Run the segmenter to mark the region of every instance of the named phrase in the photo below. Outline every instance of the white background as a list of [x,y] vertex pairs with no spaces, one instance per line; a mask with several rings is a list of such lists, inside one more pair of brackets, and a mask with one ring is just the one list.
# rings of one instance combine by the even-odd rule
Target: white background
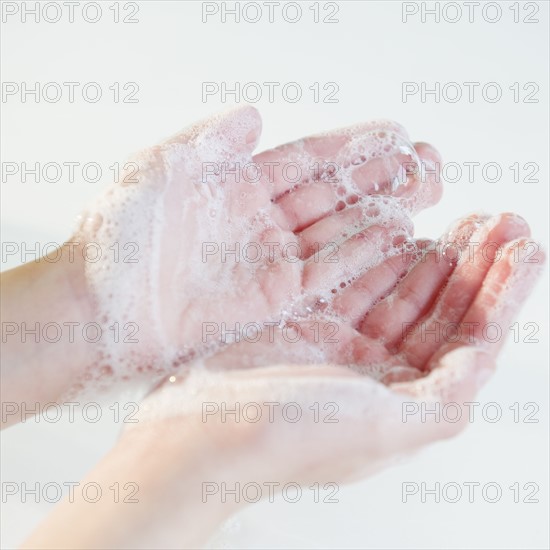
[[[10,16],[2,26],[2,81],[7,82],[100,82],[104,95],[98,103],[86,103],[78,91],[74,102],[21,101],[21,95],[2,98],[2,162],[99,162],[106,176],[99,182],[25,182],[14,176],[2,182],[2,240],[31,243],[63,242],[71,233],[75,216],[107,184],[113,162],[233,103],[222,103],[219,95],[202,101],[202,82],[299,82],[303,91],[302,101],[292,104],[278,96],[271,104],[266,97],[257,103],[264,120],[260,150],[315,132],[377,118],[394,118],[406,127],[412,139],[434,143],[446,161],[462,164],[465,173],[457,183],[446,182],[442,203],[417,217],[417,235],[438,236],[452,220],[472,211],[515,211],[530,221],[533,235],[548,251],[548,2],[519,3],[520,22],[515,23],[512,2],[499,2],[501,18],[492,24],[496,7],[484,13],[478,5],[471,23],[465,5],[459,22],[448,22],[457,12],[443,7],[439,24],[428,14],[422,23],[421,7],[435,8],[434,2],[415,4],[419,11],[403,23],[401,1],[338,1],[337,23],[314,23],[311,2],[301,2],[303,16],[294,25],[283,20],[279,6],[272,24],[265,9],[259,23],[220,22],[220,14],[203,24],[200,1],[140,2],[135,24],[113,23],[112,2],[101,2],[103,17],[95,24],[84,22],[77,6],[72,24],[66,11],[58,23],[21,21],[21,15]],[[459,438],[436,445],[364,482],[340,488],[338,504],[313,504],[309,491],[298,504],[264,502],[248,508],[219,540],[231,547],[352,548],[548,548],[548,292],[545,273],[517,320],[539,324],[538,343],[506,343],[496,376],[479,397],[480,403],[497,402],[503,409],[503,420],[492,424],[479,418]],[[63,481],[80,479],[115,440],[118,427],[107,420],[97,423],[25,423],[2,434],[2,481]],[[459,503],[421,503],[419,495],[402,504],[401,482],[495,482],[504,488],[500,502],[487,503],[479,496],[470,504],[464,494]],[[18,502],[12,498],[2,506],[2,547],[12,547],[23,540],[52,505]],[[422,83],[478,82],[473,103],[465,96],[456,103],[417,96],[402,100],[402,82]],[[504,169],[498,182],[485,181],[479,166],[471,183],[463,162],[498,163]],[[114,82],[139,84],[138,103],[113,103],[110,87]],[[536,504],[514,503],[509,486],[516,482],[539,484]],[[536,402],[538,424],[514,423],[510,404]],[[314,82],[338,84],[337,103],[314,102],[310,87]],[[538,164],[537,182],[515,181],[510,165]],[[494,104],[485,100],[480,89],[490,81],[502,88],[502,98]],[[525,103],[524,83],[537,84],[536,103]],[[21,257],[11,257],[1,265],[5,269],[21,263]],[[515,102],[510,86],[520,84],[520,102]],[[538,23],[522,22],[536,7]],[[320,1],[321,19],[333,11]]]

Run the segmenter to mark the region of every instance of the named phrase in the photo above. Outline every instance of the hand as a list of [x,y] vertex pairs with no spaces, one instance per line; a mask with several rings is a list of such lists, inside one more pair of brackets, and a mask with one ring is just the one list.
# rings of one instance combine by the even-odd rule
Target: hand
[[[263,366],[272,349],[279,353],[282,347],[266,341],[229,346],[202,364],[186,365],[148,396],[141,405],[139,421],[124,432],[114,450],[85,478],[105,486],[124,480],[139,488],[139,503],[128,505],[112,504],[108,499],[94,505],[94,515],[80,496],[75,502],[64,501],[25,543],[24,547],[89,548],[133,547],[195,548],[205,543],[220,522],[246,504],[245,499],[221,498],[219,487],[225,486],[240,492],[246,484],[277,490],[289,482],[304,484],[348,481],[369,474],[388,463],[392,458],[458,432],[466,423],[467,414],[458,422],[437,422],[433,415],[410,414],[424,404],[428,410],[451,403],[469,403],[493,371],[495,357],[502,343],[485,340],[481,330],[490,320],[508,326],[534,282],[544,255],[524,253],[528,229],[524,221],[509,214],[487,220],[477,216],[461,221],[440,243],[466,244],[479,238],[478,254],[452,262],[449,253],[439,257],[428,253],[418,258],[388,296],[370,305],[389,283],[383,279],[393,272],[392,259],[372,269],[336,299],[334,308],[348,315],[356,335],[349,341],[335,343],[334,364]],[[403,321],[416,323],[420,320],[432,328],[436,322],[468,323],[475,327],[474,338],[439,344],[397,337]],[[375,372],[379,381],[342,366],[350,356],[356,364],[388,366]],[[502,256],[489,256],[484,243],[504,243]],[[376,329],[383,340],[379,345],[364,334]],[[296,355],[305,353],[312,342],[296,344]],[[350,355],[345,354],[346,344],[352,342]],[[261,364],[256,368],[241,368]]]
[[[170,435],[181,422],[192,423],[204,418],[204,402],[225,403],[230,410],[235,402],[296,401],[303,405],[336,401],[351,429],[330,432],[333,443],[311,451],[312,437],[307,421],[292,429],[283,424],[275,431],[270,422],[219,422],[219,415],[210,420],[213,429],[202,427],[228,446],[253,436],[247,452],[272,472],[274,468],[289,468],[290,473],[307,472],[308,457],[317,456],[319,467],[339,478],[349,471],[344,466],[348,460],[366,465],[454,432],[461,425],[440,426],[435,423],[417,424],[415,429],[402,427],[401,404],[412,399],[460,403],[472,397],[494,368],[494,361],[504,339],[484,338],[484,329],[490,322],[508,327],[535,281],[545,258],[541,251],[531,254],[526,246],[529,228],[521,218],[509,213],[488,219],[480,216],[466,217],[439,241],[447,251],[439,256],[430,251],[419,257],[401,280],[395,266],[395,257],[370,270],[335,300],[334,307],[342,313],[336,342],[320,344],[310,337],[291,344],[277,331],[275,340],[270,340],[265,333],[258,342],[242,342],[230,346],[199,364],[186,366],[166,381],[143,402],[141,421],[128,432],[150,430],[151,444],[166,440],[177,447],[177,440]],[[438,342],[422,337],[437,324],[456,327],[455,333],[443,330]],[[304,457],[291,462],[276,457],[291,447],[295,456],[303,457],[295,446],[304,447]],[[449,261],[450,257],[474,242],[478,243],[473,256],[463,253],[458,261]],[[395,288],[388,294],[390,272]],[[316,348],[322,348],[323,356],[312,355]],[[472,327],[458,335],[458,327]],[[495,254],[496,245],[501,246],[501,255]],[[299,324],[306,328],[312,320]],[[284,437],[294,438],[285,445]],[[281,367],[266,367],[280,362]]]
[[[310,364],[319,358],[310,354],[319,343],[303,340],[294,344],[267,341],[235,343],[205,361],[183,367],[148,396],[140,406],[139,422],[127,429],[99,472],[109,472],[109,479],[137,479],[142,489],[138,518],[154,513],[157,520],[154,529],[146,522],[127,519],[126,533],[132,533],[132,544],[142,548],[159,543],[166,547],[197,547],[209,537],[219,522],[246,504],[245,499],[221,498],[218,487],[271,486],[276,490],[290,482],[304,485],[346,482],[373,473],[396,457],[457,433],[467,424],[467,413],[457,422],[437,421],[434,415],[421,416],[418,412],[423,404],[429,410],[451,403],[469,403],[493,372],[495,359],[503,341],[483,338],[483,329],[491,322],[508,327],[534,282],[544,259],[542,252],[531,254],[527,243],[528,227],[521,218],[507,214],[488,219],[477,215],[462,220],[438,242],[448,252],[438,256],[430,251],[416,257],[401,280],[393,268],[397,256],[368,271],[361,279],[338,296],[333,306],[350,319],[346,331],[353,336],[321,348],[332,364]],[[426,330],[440,323],[474,327],[457,339],[455,334],[446,341],[432,342],[402,330],[402,323],[425,323]],[[119,519],[111,525],[106,512],[104,539],[93,535],[89,545],[107,546],[121,530]],[[265,362],[280,360],[281,351],[308,362],[266,367]],[[398,282],[388,295],[389,273]],[[502,255],[490,254],[500,244]],[[473,256],[464,253],[477,243]],[[460,260],[451,261],[461,246]],[[377,338],[365,336],[376,328]],[[417,247],[425,250],[426,243],[418,242]],[[361,365],[370,376],[359,373]]]
[[[264,325],[261,331],[242,331],[240,342],[230,346],[220,354],[204,361],[206,365],[245,367],[257,367],[281,363],[329,363],[347,365],[386,384],[420,378],[437,366],[442,355],[454,348],[466,345],[487,346],[494,350],[502,345],[503,337],[495,338],[494,330],[506,335],[508,327],[502,324],[500,318],[509,316],[508,308],[516,308],[529,291],[533,279],[541,267],[543,255],[536,244],[528,240],[530,233],[527,223],[515,214],[502,214],[494,217],[472,215],[458,221],[438,241],[418,240],[394,245],[375,240],[375,227],[364,235],[373,248],[387,246],[386,258],[368,269],[349,284],[336,286],[330,302],[317,303],[304,315],[288,318],[276,327]],[[523,270],[522,285],[511,290],[497,286]],[[498,323],[492,333],[489,329],[492,322]],[[209,337],[221,339],[222,334]]]
[[244,108],[195,126],[135,158],[140,171],[126,174],[123,183],[112,188],[84,218],[76,242],[97,243],[105,251],[115,243],[137,247],[137,263],[114,262],[111,254],[103,254],[99,261],[84,263],[96,318],[103,320],[104,326],[139,327],[138,344],[112,345],[102,351],[88,377],[101,375],[128,379],[142,371],[148,377],[165,374],[212,349],[205,340],[205,328],[234,329],[250,323],[278,322],[297,312],[304,313],[318,302],[331,303],[331,290],[348,283],[381,258],[381,250],[410,237],[410,214],[439,200],[441,189],[436,174],[421,179],[418,166],[440,162],[434,149],[421,143],[414,148],[402,128],[391,122],[372,123],[306,139],[251,157],[260,135],[260,117],[254,108]]
[[[138,381],[146,387],[180,365],[217,347],[208,332],[212,326],[232,330],[239,324],[277,322],[332,300],[332,292],[378,261],[382,250],[411,236],[410,214],[438,201],[442,190],[435,171],[422,178],[421,165],[432,167],[440,161],[437,152],[426,144],[411,145],[402,127],[390,122],[370,123],[300,140],[251,157],[260,133],[260,118],[253,108],[244,108],[199,124],[135,157],[127,166],[121,183],[110,188],[82,218],[79,229],[68,245],[46,257],[2,274],[2,316],[13,330],[4,346],[3,394],[8,401],[49,403],[88,387],[93,392],[116,379],[127,389]],[[23,337],[25,326],[41,329],[53,325],[63,332],[59,339]],[[13,414],[6,424],[18,421]]]

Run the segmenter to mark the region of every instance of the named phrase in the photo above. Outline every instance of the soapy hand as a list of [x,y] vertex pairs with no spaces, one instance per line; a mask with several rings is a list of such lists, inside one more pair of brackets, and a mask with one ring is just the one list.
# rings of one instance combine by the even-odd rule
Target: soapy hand
[[[393,456],[413,450],[425,444],[456,434],[465,424],[466,414],[460,422],[437,422],[433,416],[410,415],[411,405],[425,404],[432,411],[434,404],[469,403],[492,373],[503,338],[486,337],[485,327],[494,323],[507,329],[532,287],[545,259],[542,252],[532,250],[527,223],[517,215],[505,214],[493,217],[471,216],[459,221],[437,242],[416,241],[406,275],[399,278],[395,256],[368,271],[332,302],[333,331],[329,342],[313,338],[312,323],[323,324],[325,315],[298,324],[304,337],[290,344],[278,330],[272,340],[265,333],[258,342],[242,342],[228,347],[212,357],[180,369],[146,398],[140,408],[140,421],[123,435],[123,440],[148,441],[144,448],[156,447],[169,440],[170,453],[186,452],[186,444],[179,436],[178,426],[197,426],[217,451],[204,460],[211,464],[212,478],[240,482],[270,480],[280,482],[346,481],[374,471]],[[282,412],[288,404],[291,409],[286,418]],[[470,254],[470,243],[478,243]]]
[[87,377],[101,374],[126,380],[142,372],[148,377],[164,374],[227,343],[226,333],[239,334],[244,327],[284,323],[287,319],[330,307],[333,301],[368,269],[395,255],[412,234],[410,215],[440,199],[441,189],[436,169],[424,176],[420,167],[438,164],[439,154],[426,144],[411,145],[403,128],[392,122],[376,122],[312,137],[252,156],[260,135],[261,120],[255,108],[246,107],[200,123],[169,140],[136,156],[127,166],[122,183],[112,187],[84,216],[74,241],[98,243],[105,250],[115,243],[136,252],[127,262],[105,253],[98,261],[85,263],[87,285],[95,315],[106,326],[137,327],[132,344],[111,344],[101,349]]
[[[104,479],[107,486],[127,475],[140,485],[140,500],[122,519],[129,528],[121,531],[121,519],[106,505],[97,521],[85,511],[86,503],[63,503],[46,526],[27,541],[28,547],[46,546],[42,541],[57,540],[55,546],[74,547],[74,541],[86,539],[91,547],[112,547],[124,531],[126,546],[198,547],[240,505],[205,499],[204,484],[287,483],[345,482],[374,472],[395,457],[456,433],[465,422],[440,422],[411,413],[421,407],[470,402],[492,372],[503,338],[488,338],[486,326],[508,327],[540,270],[544,256],[530,243],[527,222],[511,213],[494,216],[472,215],[458,222],[438,241],[412,240],[411,214],[438,201],[437,153],[427,145],[411,146],[401,128],[391,123],[376,123],[308,139],[251,157],[260,132],[257,112],[247,108],[195,127],[136,158],[137,182],[130,173],[85,215],[76,239],[102,245],[133,243],[138,246],[138,264],[106,260],[85,264],[85,277],[73,269],[74,296],[85,296],[104,325],[134,321],[140,328],[138,344],[103,347],[90,371],[125,381],[143,372],[147,386],[162,379],[140,405],[137,424],[128,424],[114,449],[90,475],[90,479]],[[59,395],[65,370],[55,369],[38,376],[33,398],[45,400]],[[68,277],[61,267],[43,278],[46,290]],[[26,371],[11,367],[10,392]],[[251,163],[269,171],[251,178]],[[79,522],[84,516],[90,521],[83,537]],[[302,174],[295,182],[288,172],[290,166]]]

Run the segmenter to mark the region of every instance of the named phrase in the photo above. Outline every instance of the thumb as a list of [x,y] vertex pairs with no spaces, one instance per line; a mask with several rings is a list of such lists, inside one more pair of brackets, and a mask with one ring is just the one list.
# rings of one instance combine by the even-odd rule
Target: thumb
[[427,376],[408,382],[401,382],[390,385],[390,390],[410,398],[402,403],[402,417],[403,439],[415,446],[419,446],[457,435],[465,428],[469,420],[469,411],[467,403],[471,402],[481,388],[491,376],[495,367],[494,358],[486,351],[476,346],[444,346],[430,364],[432,370]]
[[262,122],[261,117],[257,109],[251,106],[247,105],[222,112],[203,120],[185,129],[164,142],[166,147],[188,144],[204,150],[207,159],[212,156],[212,150],[225,157],[229,152],[233,158],[236,153],[251,154],[257,145],[261,134]]

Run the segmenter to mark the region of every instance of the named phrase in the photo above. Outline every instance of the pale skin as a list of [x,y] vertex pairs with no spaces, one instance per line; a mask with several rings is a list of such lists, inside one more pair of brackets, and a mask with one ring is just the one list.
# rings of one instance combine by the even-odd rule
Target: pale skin
[[[141,371],[146,378],[165,376],[173,368],[208,351],[201,334],[204,322],[235,324],[279,320],[290,302],[301,302],[301,310],[322,290],[337,284],[350,269],[359,271],[391,229],[410,237],[411,223],[389,219],[386,226],[372,223],[368,202],[358,200],[377,193],[391,194],[390,176],[396,176],[402,163],[411,163],[411,156],[402,152],[404,146],[428,165],[439,160],[439,154],[429,145],[417,143],[414,152],[403,127],[391,122],[366,123],[353,128],[355,142],[371,148],[372,134],[390,136],[395,140],[392,151],[364,162],[350,151],[350,128],[304,139],[251,157],[262,127],[259,115],[253,108],[244,108],[196,125],[133,157],[127,173],[103,195],[114,203],[107,214],[104,201],[84,213],[78,230],[57,261],[32,262],[2,274],[2,317],[16,326],[68,322],[79,328],[91,321],[100,323],[105,312],[96,304],[99,292],[110,305],[112,296],[124,297],[112,320],[102,325],[106,340],[111,334],[108,326],[114,320],[123,328],[127,321],[139,327],[138,342],[130,347],[135,353],[132,376]],[[77,335],[70,344],[66,335],[57,343],[34,342],[32,334],[22,343],[21,332],[7,337],[3,350],[5,363],[3,390],[11,401],[45,403],[59,400],[89,372],[91,376],[108,378],[112,369],[108,359],[99,359],[100,345],[87,342]],[[404,211],[411,214],[438,201],[442,186],[432,174],[420,185],[418,175],[412,174],[395,193]],[[243,246],[249,242],[260,244],[267,255],[259,262],[223,261],[219,254],[204,256],[204,241]],[[224,182],[214,175],[205,179],[204,166],[254,162],[265,168],[259,183],[242,175],[239,182],[229,172]],[[353,204],[340,211],[342,198],[331,178],[322,174],[322,168],[335,165],[352,177],[358,195],[348,197]],[[94,289],[86,277],[87,267],[119,268],[117,278]],[[137,263],[115,262],[110,248],[117,242],[121,250],[130,242],[138,245]],[[337,240],[339,262],[316,261],[315,251]],[[82,252],[87,243],[102,244],[104,263],[85,262]],[[301,180],[291,184],[281,173],[282,167],[297,160],[303,165]],[[300,253],[299,262],[269,256],[269,250],[279,251],[291,242]],[[164,210],[164,222],[156,225],[145,217],[155,196]],[[201,232],[211,216],[211,203],[216,196],[221,202],[207,235]],[[128,221],[121,205],[128,200],[139,217]],[[158,276],[152,273],[153,258],[158,258]],[[340,235],[352,223],[353,231],[347,238]],[[135,307],[124,309],[130,299],[138,299]],[[155,245],[151,244],[154,233],[163,236]],[[245,236],[238,227],[254,226]],[[129,346],[120,346],[114,352],[125,354]],[[149,304],[152,291],[155,295],[156,307]],[[216,283],[223,279],[226,286],[217,289]],[[197,157],[204,147],[209,153]],[[131,167],[139,165],[137,176]],[[157,319],[156,330],[150,321]]]
[[[415,380],[380,383],[337,364],[340,343],[335,344],[334,365],[287,364],[279,366],[259,366],[243,371],[242,364],[255,364],[259,355],[267,360],[270,352],[278,356],[283,351],[275,343],[235,344],[207,361],[206,367],[217,372],[213,376],[196,375],[192,364],[151,393],[142,405],[143,413],[139,423],[124,433],[115,448],[85,479],[106,486],[130,480],[140,486],[140,504],[86,503],[82,499],[62,504],[30,538],[24,547],[63,548],[196,548],[206,541],[218,524],[247,504],[244,500],[222,502],[219,494],[206,492],[213,486],[253,483],[298,483],[305,487],[313,483],[344,482],[368,475],[387,464],[393,457],[411,452],[426,444],[455,435],[465,423],[421,422],[418,414],[404,420],[404,407],[413,403],[463,403],[475,400],[476,393],[492,374],[500,343],[488,343],[477,337],[474,342],[447,344],[434,353],[432,343],[417,344],[417,355],[430,356],[425,365],[407,367],[418,370]],[[490,313],[496,299],[509,303],[497,319],[503,326],[511,322],[535,278],[534,268],[510,261],[516,241],[505,245],[506,261],[491,264],[469,291],[470,278],[457,268],[447,278],[456,291],[469,292],[471,299],[464,312],[452,313],[451,320],[483,325],[494,318]],[[212,407],[224,403],[233,410],[236,403],[299,403],[302,411],[308,411],[314,402],[338,404],[337,423],[316,422],[312,415],[292,425],[276,414],[272,423],[264,413],[260,422],[235,421],[236,417],[212,412],[205,415],[205,403]],[[358,361],[368,365],[375,342],[355,335],[365,346],[355,346]],[[308,353],[308,341],[293,354]],[[406,314],[421,315],[419,308]],[[512,282],[519,272],[523,278]]]
[[[361,271],[379,246],[392,246],[394,235],[388,227],[366,223],[357,236],[344,242],[341,266],[324,263],[279,264],[255,292],[248,291],[244,319],[271,320],[290,293],[311,296],[324,284],[329,290],[342,276],[338,269],[358,269],[352,283],[335,293],[330,316],[321,308],[313,308],[290,319],[304,337],[290,345],[279,329],[257,341],[226,345],[204,359],[188,358],[147,396],[140,408],[139,423],[124,431],[118,444],[86,478],[106,486],[129,480],[139,485],[139,503],[85,502],[80,498],[62,503],[25,543],[26,548],[104,548],[197,547],[205,542],[221,521],[239,509],[244,503],[222,502],[212,494],[205,501],[204,482],[289,482],[344,482],[362,477],[386,465],[390,459],[456,433],[463,425],[402,420],[404,404],[421,401],[445,403],[471,401],[493,370],[501,343],[485,342],[480,329],[489,321],[510,324],[531,288],[544,258],[540,252],[527,258],[521,253],[530,238],[528,224],[511,213],[489,218],[473,215],[457,223],[438,243],[453,243],[464,252],[467,242],[495,243],[504,251],[498,259],[482,246],[474,254],[463,253],[457,261],[448,255],[414,253],[430,247],[430,241],[410,241],[411,255],[393,254],[386,260]],[[14,285],[36,294],[21,310],[27,319],[51,319],[52,311],[92,316],[93,305],[86,291],[82,265],[38,264],[7,273],[2,292]],[[50,360],[62,357],[66,350],[50,351],[37,346],[27,354],[26,375],[18,372],[17,358],[23,347],[9,347],[6,396],[45,401],[59,399],[86,365],[84,348],[74,355],[70,370],[51,383],[19,388],[32,370],[39,380],[48,377]],[[325,206],[323,212],[309,213],[294,205],[292,195],[284,195],[286,203],[271,198],[281,241],[330,242],[361,206],[338,211]],[[204,415],[204,403],[222,403],[242,402],[298,402],[306,412],[313,403],[337,403],[337,423],[315,422],[312,417],[293,424],[276,417],[274,422],[222,422],[219,414]],[[244,302],[238,292],[227,297],[227,309],[195,299],[187,301],[183,307],[206,312],[201,319],[226,319],[224,311],[236,311]],[[419,187],[412,183],[402,198],[404,208],[411,212],[438,201],[440,189],[434,180],[422,192],[429,194],[418,200]],[[472,328],[457,341],[444,342],[424,337],[419,327],[433,328],[451,322]],[[36,308],[49,307],[38,299],[66,277],[72,281],[71,293],[47,315]],[[237,286],[248,277],[246,264],[230,266]],[[417,145],[420,157],[438,158],[432,147]],[[313,329],[329,322],[332,338]],[[197,338],[178,327],[171,337]],[[344,139],[332,137],[325,144],[332,151]],[[373,192],[364,173],[363,193]],[[38,269],[44,270],[38,283],[32,283]],[[286,147],[266,155],[288,154]],[[9,315],[11,292],[6,291]],[[296,221],[296,211],[307,217]],[[311,357],[324,357],[315,365]],[[166,316],[170,326],[178,321]],[[54,293],[48,300],[62,299]]]

